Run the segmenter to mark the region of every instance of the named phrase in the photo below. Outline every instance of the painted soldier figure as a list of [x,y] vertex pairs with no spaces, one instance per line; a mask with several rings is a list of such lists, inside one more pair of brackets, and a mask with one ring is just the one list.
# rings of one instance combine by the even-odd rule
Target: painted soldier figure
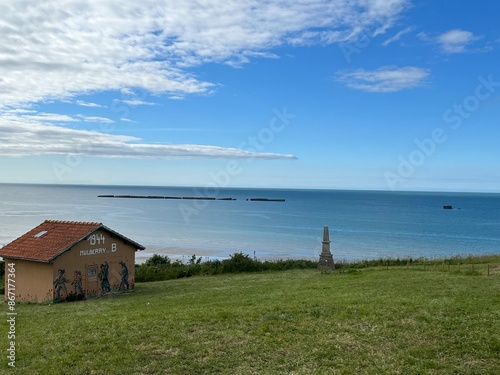
[[129,289],[128,274],[128,269],[126,265],[123,261],[120,261],[121,269],[121,281],[119,289],[122,290],[126,289],[125,288],[125,285],[127,290]]
[[65,271],[64,269],[59,269],[58,272],[58,277],[57,275],[53,282],[54,288],[54,296],[56,300],[62,299],[61,295],[61,291],[63,291],[63,297],[68,295],[67,294],[66,283],[69,281],[64,277]]
[[79,295],[84,294],[83,289],[83,283],[82,276],[80,271],[74,271],[74,277],[72,283],[71,281],[71,285],[73,285],[75,295]]
[[109,266],[107,262],[105,260],[104,264],[101,264],[100,267],[99,279],[101,280],[101,289],[103,294],[111,291],[111,289],[108,277],[109,270]]

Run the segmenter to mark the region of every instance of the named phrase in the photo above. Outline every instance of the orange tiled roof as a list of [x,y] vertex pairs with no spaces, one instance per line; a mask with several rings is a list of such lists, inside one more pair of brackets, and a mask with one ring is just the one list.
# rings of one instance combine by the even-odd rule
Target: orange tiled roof
[[21,259],[45,262],[51,262],[57,257],[98,229],[104,229],[120,237],[126,241],[134,245],[141,250],[145,247],[108,228],[101,223],[95,222],[84,222],[64,221],[46,220],[41,224],[2,248],[0,251],[0,256],[6,258]]

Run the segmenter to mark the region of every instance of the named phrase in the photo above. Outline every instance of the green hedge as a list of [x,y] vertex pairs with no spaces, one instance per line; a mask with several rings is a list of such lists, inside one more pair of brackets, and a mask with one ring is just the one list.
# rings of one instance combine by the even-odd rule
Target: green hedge
[[162,256],[155,254],[142,265],[136,265],[135,278],[136,282],[144,282],[174,279],[193,276],[210,275],[247,272],[258,272],[272,270],[282,270],[312,268],[317,268],[317,262],[308,260],[292,260],[261,261],[251,258],[249,255],[239,252],[230,255],[230,258],[223,260],[212,260],[202,261],[201,257],[197,258],[194,254],[187,263],[183,263],[179,260],[173,261],[166,256]]
[[[192,256],[188,262],[184,264],[181,260],[172,261],[169,257],[155,254],[142,265],[136,265],[136,281],[141,282],[157,281],[182,278],[192,276],[211,275],[246,272],[278,271],[296,269],[317,268],[319,262],[310,260],[297,259],[277,260],[273,261],[252,259],[249,255],[238,252],[231,255],[227,260],[212,260],[202,261],[201,257]],[[359,269],[371,267],[393,267],[427,265],[451,265],[485,263],[499,263],[499,255],[493,254],[491,255],[465,256],[456,256],[449,258],[415,258],[411,257],[399,258],[387,258],[369,259],[351,262],[335,261],[335,269],[341,272],[355,272]]]

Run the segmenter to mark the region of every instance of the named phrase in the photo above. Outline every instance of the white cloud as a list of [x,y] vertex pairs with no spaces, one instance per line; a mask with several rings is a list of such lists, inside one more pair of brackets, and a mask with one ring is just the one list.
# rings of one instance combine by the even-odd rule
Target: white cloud
[[352,71],[345,71],[337,73],[336,77],[338,81],[344,84],[349,88],[368,92],[394,92],[416,87],[421,86],[424,84],[429,75],[428,70],[415,67],[402,67],[386,66],[372,71],[367,71],[363,69]]
[[88,107],[93,107],[104,108],[107,107],[96,103],[90,102],[86,102],[81,100],[77,100],[76,103],[81,106]]
[[31,113],[35,113],[38,111],[34,110],[30,110],[22,108],[17,108],[13,109],[8,109],[2,112],[5,112],[3,113],[21,114]]
[[386,40],[381,44],[384,46],[386,46],[401,39],[402,36],[415,30],[416,27],[414,26],[410,26],[402,30],[396,34],[392,37]]
[[143,143],[141,139],[136,137],[123,135],[103,133],[94,131],[72,129],[45,123],[35,116],[17,116],[13,114],[0,115],[0,156],[28,156],[51,155],[75,155],[128,158],[214,158],[279,159],[296,159],[293,155],[253,152],[240,149],[201,145],[182,144],[178,145]]
[[[17,112],[22,114],[16,118],[20,119],[18,120],[23,120],[29,122],[34,121],[38,121],[54,123],[58,123],[77,122],[81,120],[67,115],[62,114],[50,113],[31,111],[27,112]],[[6,112],[12,114],[17,113],[12,111]]]
[[[38,1],[4,0],[1,5],[0,26],[3,47],[0,52],[0,106],[15,106],[47,100],[64,100],[78,95],[103,91],[140,89],[153,94],[168,94],[174,97],[209,91],[214,84],[199,79],[189,71],[190,67],[209,62],[232,64],[243,64],[252,58],[275,57],[269,49],[287,44],[336,43],[354,39],[368,29],[385,30],[409,5],[409,0],[335,0],[296,0],[292,2],[283,0],[230,0],[222,2],[218,0],[181,1],[143,0],[139,2],[116,0],[69,0],[61,4],[58,0]],[[82,101],[79,105],[90,105]]]
[[154,106],[158,105],[158,103],[150,102],[138,99],[127,99],[123,100],[119,100],[119,101],[129,105],[132,106],[137,106],[141,105]]
[[[409,0],[295,0],[291,2],[287,0],[195,0],[191,1],[145,0],[138,2],[118,0],[67,0],[62,3],[58,0],[3,0],[0,5],[0,31],[2,38],[0,49],[0,155],[24,155],[79,154],[115,157],[211,157],[293,159],[292,155],[262,153],[212,146],[147,144],[137,138],[66,128],[65,124],[78,121],[112,123],[112,119],[96,116],[79,116],[31,111],[39,103],[65,102],[91,108],[106,107],[100,104],[77,99],[81,95],[118,91],[131,97],[120,101],[130,106],[158,104],[140,98],[134,93],[156,96],[163,95],[177,101],[193,94],[212,95],[219,84],[205,81],[193,74],[192,68],[207,63],[219,63],[239,67],[255,58],[280,58],[271,50],[279,46],[341,43],[355,40],[369,32],[374,35],[386,31],[410,4]],[[126,114],[120,121],[127,121]]]
[[462,53],[467,51],[467,47],[473,42],[483,37],[479,36],[475,36],[472,32],[458,29],[454,29],[446,32],[438,36],[436,40],[440,45],[443,51],[443,52],[451,54],[452,53]]
[[78,117],[82,118],[84,122],[101,123],[108,123],[108,124],[116,122],[113,120],[108,118],[95,116],[90,116],[78,115]]

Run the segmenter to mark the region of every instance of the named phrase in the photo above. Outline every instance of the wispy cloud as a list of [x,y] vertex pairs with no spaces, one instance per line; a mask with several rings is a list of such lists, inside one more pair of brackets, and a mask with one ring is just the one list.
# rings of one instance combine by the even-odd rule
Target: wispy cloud
[[125,99],[123,100],[119,100],[119,101],[131,106],[137,106],[141,105],[154,106],[158,105],[158,103],[150,102],[138,99]]
[[76,103],[77,104],[81,106],[88,107],[94,107],[101,108],[105,108],[106,106],[91,102],[86,102],[81,100],[77,100]]
[[441,34],[436,38],[437,43],[439,43],[443,52],[450,54],[455,53],[462,53],[467,52],[468,47],[475,41],[481,39],[483,36],[478,36],[469,31],[457,29],[454,29]]
[[337,73],[336,77],[338,81],[344,84],[349,88],[368,92],[394,92],[416,87],[423,85],[429,76],[429,70],[416,67],[402,67],[386,66],[375,70],[369,71],[362,69],[351,71],[344,71]]
[[0,111],[0,121],[11,120],[15,120],[16,123],[22,124],[22,123],[30,125],[34,122],[53,124],[61,125],[62,126],[68,123],[85,121],[83,122],[104,123],[113,123],[116,121],[105,117],[91,116],[87,116],[80,114],[73,116],[62,114],[42,112],[38,112],[33,110],[29,110],[9,109],[11,110]]
[[491,46],[478,46],[473,44],[484,37],[481,35],[476,35],[470,31],[458,29],[453,29],[438,35],[434,35],[424,32],[417,33],[417,36],[423,41],[434,44],[437,44],[443,53],[450,54],[474,52],[486,52],[491,50]]
[[3,111],[4,113],[17,114],[38,113],[37,112],[36,110],[30,110],[23,108],[11,108],[13,109],[8,109]]
[[84,122],[99,123],[108,123],[106,124],[114,123],[115,121],[111,119],[103,117],[94,116],[90,116],[78,115]]
[[[19,120],[31,122],[32,121],[38,121],[54,123],[61,123],[76,122],[81,121],[74,117],[68,115],[60,114],[31,111],[20,113],[20,115],[16,118]],[[6,114],[13,114],[17,112],[10,111]]]
[[[0,106],[15,106],[47,100],[64,100],[82,94],[116,90],[144,90],[149,93],[170,95],[174,98],[210,91],[214,84],[200,79],[191,72],[191,67],[210,62],[240,65],[254,58],[270,58],[277,57],[270,50],[278,45],[334,43],[355,38],[367,29],[386,30],[410,4],[409,0],[366,1],[298,0],[291,2],[283,0],[247,1],[230,0],[222,2],[218,0],[192,1],[145,0],[140,2],[113,0],[65,1],[63,6],[58,0],[38,1],[4,0],[0,20],[2,27],[2,45],[17,48],[3,48],[0,69]],[[78,105],[91,106],[95,104],[79,101]]]
[[0,156],[28,156],[51,155],[80,155],[104,157],[131,158],[220,158],[243,159],[295,159],[294,155],[255,152],[238,149],[204,145],[186,144],[173,145],[169,144],[157,144],[145,143],[139,138],[131,136],[105,133],[94,131],[72,129],[43,122],[35,116],[21,118],[13,114],[0,115]]
[[417,28],[414,26],[410,26],[400,31],[396,34],[383,42],[382,45],[385,46],[386,46],[401,39],[402,36],[411,32],[415,30]]

